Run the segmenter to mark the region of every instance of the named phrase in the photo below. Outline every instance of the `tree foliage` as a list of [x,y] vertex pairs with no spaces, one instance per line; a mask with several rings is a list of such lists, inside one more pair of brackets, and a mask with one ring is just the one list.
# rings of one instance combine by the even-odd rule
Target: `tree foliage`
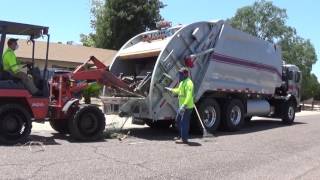
[[156,26],[156,22],[162,19],[160,13],[160,9],[164,7],[164,5],[161,1],[157,0],[104,0],[104,2],[100,1],[94,0],[92,4],[93,4],[91,11],[93,18],[91,22],[91,26],[96,32],[90,36],[82,36],[82,42],[85,44],[92,39],[96,47],[103,48],[114,49],[118,49],[127,41],[134,36],[148,29],[154,29]]
[[320,88],[319,83],[317,79],[316,75],[312,74],[305,74],[304,77],[305,77],[303,81],[302,82],[302,99],[308,99],[312,97],[314,97],[316,100],[320,94]]
[[96,46],[95,45],[94,39],[94,35],[92,34],[87,35],[83,34],[80,34],[80,41],[82,42],[83,46],[92,47]]
[[260,38],[269,41],[273,42],[280,38],[288,31],[288,27],[285,25],[287,17],[286,10],[277,7],[272,4],[272,2],[264,1],[257,1],[251,6],[246,6],[242,8],[238,9],[234,17],[230,21],[232,26],[242,30]]
[[283,60],[287,63],[294,64],[298,66],[302,72],[303,76],[303,91],[302,95],[303,99],[312,97],[316,94],[316,90],[320,87],[315,75],[311,74],[312,66],[316,63],[317,59],[315,49],[311,42],[297,35],[296,29],[285,24],[288,17],[285,9],[282,9],[274,5],[269,1],[262,0],[260,1],[256,1],[253,5],[244,7],[237,10],[235,16],[228,20],[231,25],[236,28],[249,33],[250,34],[273,43],[275,43],[281,46]]

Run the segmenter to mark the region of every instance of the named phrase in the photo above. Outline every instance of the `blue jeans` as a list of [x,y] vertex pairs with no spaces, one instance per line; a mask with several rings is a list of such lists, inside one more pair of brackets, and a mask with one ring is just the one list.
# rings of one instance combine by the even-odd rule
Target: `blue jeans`
[[189,137],[189,132],[190,120],[192,112],[193,109],[186,109],[183,114],[182,112],[181,114],[179,111],[176,117],[176,123],[177,123],[180,135],[183,141],[187,141]]

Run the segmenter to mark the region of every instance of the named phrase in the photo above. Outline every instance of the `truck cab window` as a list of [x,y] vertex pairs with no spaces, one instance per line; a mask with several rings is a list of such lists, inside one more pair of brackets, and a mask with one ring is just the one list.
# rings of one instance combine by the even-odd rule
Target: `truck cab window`
[[298,82],[296,83],[300,82],[301,76],[300,72],[296,72],[295,74],[296,74],[295,78],[295,82]]
[[285,68],[283,68],[282,73],[282,81],[287,81],[287,80],[288,76],[287,78],[288,72],[289,71]]
[[289,71],[288,76],[288,80],[293,80],[294,76],[294,75],[293,71]]

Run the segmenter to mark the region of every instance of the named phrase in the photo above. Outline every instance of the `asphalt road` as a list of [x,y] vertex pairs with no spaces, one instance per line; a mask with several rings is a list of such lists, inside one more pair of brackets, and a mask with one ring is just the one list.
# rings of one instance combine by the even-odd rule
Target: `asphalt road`
[[[0,179],[140,179],[241,179],[320,179],[320,113],[298,116],[295,124],[291,126],[284,126],[278,121],[263,119],[255,120],[245,126],[242,131],[234,133],[218,132],[215,137],[207,138],[193,137],[191,145],[177,145],[172,140],[176,133],[171,130],[160,131],[144,127],[130,127],[130,136],[122,141],[115,139],[106,139],[102,142],[86,143],[73,142],[69,137],[56,134],[53,130],[35,128],[30,139],[35,142],[32,146],[24,145],[10,147],[0,146]],[[43,142],[43,146],[38,145],[37,142]]]

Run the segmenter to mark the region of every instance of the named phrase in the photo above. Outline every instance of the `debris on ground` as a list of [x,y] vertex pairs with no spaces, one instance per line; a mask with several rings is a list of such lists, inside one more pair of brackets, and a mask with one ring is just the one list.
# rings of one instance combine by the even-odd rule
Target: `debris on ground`
[[130,135],[130,131],[128,131],[127,134],[126,134],[121,137],[120,135],[118,138],[119,141],[121,141],[125,139]]
[[[19,146],[23,147],[28,146],[30,152],[40,152],[45,151],[45,146],[43,142],[37,141],[29,141],[24,144],[17,144],[17,146]],[[36,146],[41,148],[37,150],[36,149],[35,151],[33,147],[37,147]]]

